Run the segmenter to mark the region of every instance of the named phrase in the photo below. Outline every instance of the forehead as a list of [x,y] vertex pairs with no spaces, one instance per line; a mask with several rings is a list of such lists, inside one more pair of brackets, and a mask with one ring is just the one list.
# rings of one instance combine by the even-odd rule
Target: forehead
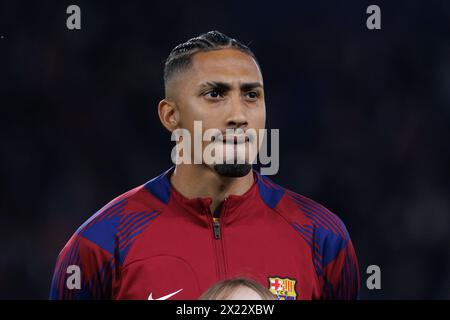
[[242,286],[241,286],[235,290],[228,298],[228,299],[235,300],[245,299],[246,300],[261,300],[261,298],[257,292],[250,288]]
[[262,77],[261,72],[255,60],[247,54],[235,49],[222,49],[220,50],[216,50],[204,52],[199,52],[192,57],[192,66],[190,69],[190,78],[196,82],[211,81],[236,82],[254,82],[258,81],[262,83]]

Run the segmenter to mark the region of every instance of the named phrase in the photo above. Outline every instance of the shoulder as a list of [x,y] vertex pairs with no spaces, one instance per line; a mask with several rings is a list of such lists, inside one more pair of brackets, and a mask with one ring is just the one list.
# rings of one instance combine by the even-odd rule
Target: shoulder
[[305,196],[277,185],[277,190],[283,190],[283,195],[274,209],[295,231],[301,239],[309,245],[313,254],[314,265],[318,274],[321,275],[325,266],[332,265],[331,263],[347,255],[348,244],[351,244],[351,240],[344,222],[335,214],[323,205]]
[[301,220],[312,226],[315,229],[320,231],[324,234],[329,234],[341,238],[345,241],[349,239],[349,235],[345,225],[341,218],[339,217],[325,206],[303,195],[290,190],[286,190],[286,196],[285,201],[290,203],[291,206],[295,207],[294,215],[291,218],[295,220],[301,217]]
[[122,262],[130,245],[134,242],[135,238],[163,211],[164,205],[148,192],[144,184],[128,191],[117,197],[104,206],[94,214],[85,222],[81,225],[75,233],[74,237],[86,240],[112,255],[119,254],[119,258]]
[[269,178],[258,174],[258,184],[260,196],[265,204],[277,212],[295,228],[297,227],[305,229],[305,232],[316,232],[318,237],[322,237],[329,236],[339,238],[345,241],[349,240],[349,235],[345,225],[339,217],[325,206],[303,195],[283,187],[273,181]]

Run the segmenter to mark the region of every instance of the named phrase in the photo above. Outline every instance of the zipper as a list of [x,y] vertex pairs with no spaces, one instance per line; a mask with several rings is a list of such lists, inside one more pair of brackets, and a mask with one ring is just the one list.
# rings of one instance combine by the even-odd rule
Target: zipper
[[214,220],[213,224],[214,236],[215,239],[218,240],[220,239],[220,224],[219,219],[213,218]]
[[223,242],[223,232],[222,225],[220,222],[220,220],[226,210],[227,198],[225,198],[221,209],[218,217],[214,217],[210,212],[209,216],[212,221],[214,244],[215,251],[218,264],[218,276],[219,280],[225,278],[226,274],[225,257]]

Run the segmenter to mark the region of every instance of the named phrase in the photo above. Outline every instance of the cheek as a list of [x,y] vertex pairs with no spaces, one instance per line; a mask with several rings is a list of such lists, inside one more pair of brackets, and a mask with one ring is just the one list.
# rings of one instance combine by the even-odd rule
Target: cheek
[[184,127],[190,130],[194,128],[194,121],[201,121],[202,128],[203,132],[210,128],[222,128],[221,121],[223,118],[223,111],[220,110],[220,108],[212,108],[207,105],[201,105],[201,103],[189,103],[191,104],[186,104],[184,109],[180,113],[182,121],[179,123]]
[[184,128],[189,130],[190,132],[194,127],[194,121],[197,120],[202,120],[201,115],[201,114],[197,105],[192,101],[183,101],[183,105],[179,105],[179,111],[180,125]]
[[211,110],[207,109],[208,106],[202,101],[196,98],[192,98],[185,102],[180,108],[180,117],[183,121],[186,126],[193,127],[193,121],[198,120],[204,121],[204,122],[213,117]]
[[251,115],[251,122],[253,123],[250,123],[251,127],[255,128],[256,129],[261,129],[265,128],[265,124],[266,116],[265,107],[263,106],[264,107],[259,107],[252,112]]
[[266,116],[266,111],[265,104],[263,104],[261,113],[261,118],[262,128],[265,128]]

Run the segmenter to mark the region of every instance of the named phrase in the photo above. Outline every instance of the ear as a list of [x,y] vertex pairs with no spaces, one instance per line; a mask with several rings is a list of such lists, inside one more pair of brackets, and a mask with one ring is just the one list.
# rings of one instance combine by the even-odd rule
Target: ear
[[164,127],[171,132],[178,128],[179,126],[179,111],[178,107],[175,102],[171,101],[167,99],[164,99],[159,102],[158,107],[158,112],[160,120]]

